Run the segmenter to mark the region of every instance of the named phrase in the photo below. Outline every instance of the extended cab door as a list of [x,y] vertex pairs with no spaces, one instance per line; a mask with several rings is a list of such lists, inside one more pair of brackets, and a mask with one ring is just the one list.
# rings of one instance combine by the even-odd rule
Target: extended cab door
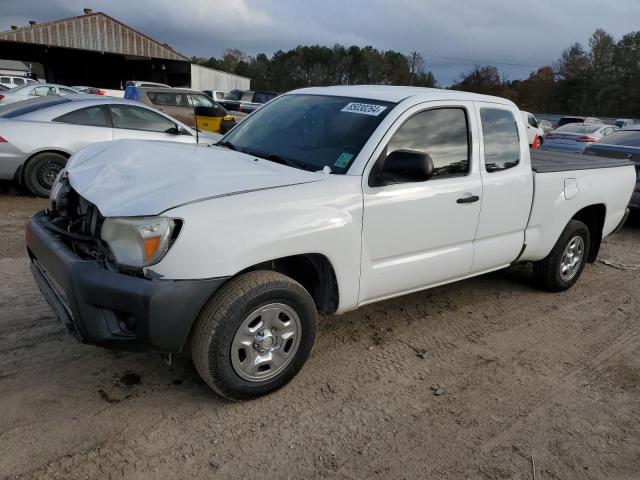
[[[363,181],[364,212],[363,218],[360,304],[424,288],[469,274],[473,260],[473,243],[479,216],[482,191],[478,160],[476,119],[473,104],[469,102],[430,102],[411,108],[399,117],[378,147],[364,172]],[[434,175],[427,181],[411,183],[399,183],[376,186],[371,180],[377,168],[382,166],[388,154],[399,149],[416,150],[430,154],[434,164]]]
[[530,155],[526,129],[524,122],[515,120],[521,118],[518,110],[513,106],[479,102],[475,102],[478,122],[481,131],[480,154],[482,160],[480,169],[483,185],[483,192],[480,219],[475,244],[475,255],[472,271],[475,273],[507,266],[517,258],[523,249],[524,241],[524,231],[528,222],[533,196],[533,176],[530,163]]

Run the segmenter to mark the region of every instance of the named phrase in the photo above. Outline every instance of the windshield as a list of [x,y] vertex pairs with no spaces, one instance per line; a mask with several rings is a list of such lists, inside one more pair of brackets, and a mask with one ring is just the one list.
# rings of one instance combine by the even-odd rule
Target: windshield
[[561,127],[557,128],[555,132],[560,133],[578,133],[582,134],[591,133],[602,128],[602,125],[589,125],[579,124],[573,123],[575,124],[567,124]]
[[219,144],[254,155],[312,171],[322,170],[326,165],[335,173],[345,173],[368,139],[395,104],[383,101],[344,97],[296,94],[280,96],[252,114],[230,131]]
[[618,145],[640,147],[640,130],[624,130],[613,133],[610,135],[605,137],[597,143],[603,143],[605,144]]
[[11,91],[12,93],[24,90],[33,86],[33,84],[23,84],[25,85],[18,86],[11,89]]

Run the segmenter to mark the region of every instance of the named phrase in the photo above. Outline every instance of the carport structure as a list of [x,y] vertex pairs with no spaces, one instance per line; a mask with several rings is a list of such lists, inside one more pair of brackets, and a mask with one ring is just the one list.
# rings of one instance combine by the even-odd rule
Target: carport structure
[[0,32],[0,58],[43,64],[47,81],[69,85],[85,85],[106,88],[119,89],[128,80],[144,80],[166,83],[172,86],[190,86],[190,59],[172,49],[169,45],[158,42],[103,13],[85,9],[85,15],[39,24],[32,20],[29,26],[18,28],[14,26],[10,31]]

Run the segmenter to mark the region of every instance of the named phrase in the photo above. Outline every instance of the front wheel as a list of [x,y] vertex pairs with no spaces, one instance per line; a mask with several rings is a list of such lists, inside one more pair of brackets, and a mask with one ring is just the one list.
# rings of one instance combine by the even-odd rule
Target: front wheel
[[52,152],[44,152],[36,155],[31,158],[26,165],[24,171],[24,183],[27,189],[36,196],[47,198],[54,181],[58,174],[65,166],[67,161],[66,157],[58,153]]
[[568,289],[576,283],[584,268],[588,257],[590,241],[590,231],[584,223],[576,220],[570,220],[552,250],[546,258],[534,263],[534,277],[540,287],[548,291],[557,292]]
[[294,280],[279,273],[270,271],[254,271],[242,275],[230,281],[208,301],[196,322],[192,339],[192,356],[196,369],[208,385],[219,394],[231,400],[247,399],[268,393],[283,386],[295,376],[305,363],[310,353],[315,339],[317,324],[317,313],[313,299],[304,287]]

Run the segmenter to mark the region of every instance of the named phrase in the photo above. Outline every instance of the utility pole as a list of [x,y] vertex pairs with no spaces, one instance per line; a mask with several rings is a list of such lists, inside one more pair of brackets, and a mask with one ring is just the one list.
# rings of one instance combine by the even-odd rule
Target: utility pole
[[411,87],[413,85],[413,81],[415,70],[416,63],[418,56],[419,55],[417,51],[414,51],[410,53],[412,57],[411,64],[411,70],[410,83]]

